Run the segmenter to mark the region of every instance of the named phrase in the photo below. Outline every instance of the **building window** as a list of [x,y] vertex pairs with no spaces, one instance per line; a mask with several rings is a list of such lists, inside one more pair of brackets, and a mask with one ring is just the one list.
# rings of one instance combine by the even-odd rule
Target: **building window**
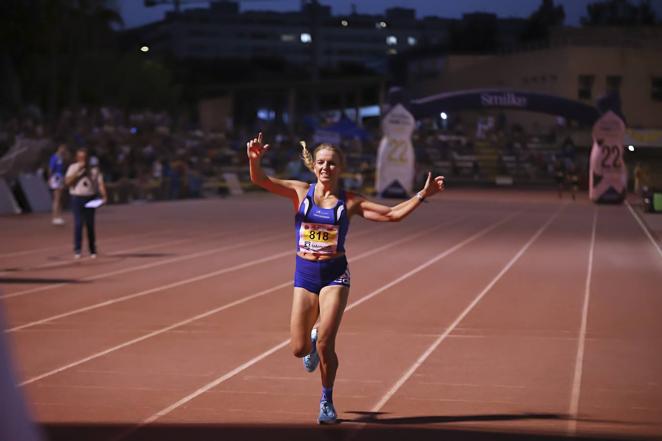
[[662,77],[653,77],[651,80],[651,99],[655,101],[662,101]]
[[622,81],[622,76],[607,76],[606,81],[607,93],[619,93]]
[[281,37],[281,41],[284,42],[294,42],[295,40],[295,35],[293,34],[282,34]]
[[593,84],[595,79],[595,75],[579,75],[578,80],[578,98],[584,100],[588,100],[592,99],[592,94]]

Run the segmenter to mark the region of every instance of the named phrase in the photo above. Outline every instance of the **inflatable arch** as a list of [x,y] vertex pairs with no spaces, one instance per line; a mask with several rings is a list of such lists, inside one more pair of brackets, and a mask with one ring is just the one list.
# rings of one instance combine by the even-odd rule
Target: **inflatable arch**
[[478,89],[438,94],[411,100],[402,88],[394,88],[389,91],[387,103],[382,112],[382,128],[383,136],[378,150],[376,184],[377,193],[384,197],[402,197],[412,194],[413,188],[415,159],[411,136],[415,128],[417,119],[438,115],[442,112],[452,112],[464,110],[478,110],[501,109],[529,111],[559,116],[593,126],[593,145],[591,151],[589,185],[589,197],[596,202],[622,202],[625,198],[627,179],[627,172],[623,159],[625,120],[620,111],[620,100],[616,94],[601,98],[595,106],[557,96],[524,91],[504,89]]

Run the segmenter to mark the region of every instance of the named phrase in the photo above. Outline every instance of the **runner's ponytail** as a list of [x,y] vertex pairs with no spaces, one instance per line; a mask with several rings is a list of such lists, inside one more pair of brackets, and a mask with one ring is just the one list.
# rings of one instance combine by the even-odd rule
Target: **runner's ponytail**
[[305,141],[301,140],[300,143],[302,147],[301,159],[302,159],[305,165],[310,171],[314,173],[314,158],[310,151],[307,149]]

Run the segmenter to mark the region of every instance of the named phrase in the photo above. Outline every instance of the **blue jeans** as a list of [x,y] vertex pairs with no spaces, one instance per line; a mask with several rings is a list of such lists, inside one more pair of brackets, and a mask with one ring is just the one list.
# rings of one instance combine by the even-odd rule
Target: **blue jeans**
[[95,219],[95,208],[86,208],[85,204],[96,197],[92,196],[71,196],[71,203],[74,216],[74,249],[75,253],[80,254],[82,246],[82,234],[83,224],[85,225],[87,232],[88,243],[90,254],[96,254],[95,231],[94,223]]

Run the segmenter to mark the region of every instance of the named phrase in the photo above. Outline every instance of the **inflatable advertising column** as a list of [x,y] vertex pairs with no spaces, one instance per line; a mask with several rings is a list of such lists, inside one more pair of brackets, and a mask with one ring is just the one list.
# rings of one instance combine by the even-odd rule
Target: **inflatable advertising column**
[[626,195],[627,185],[627,170],[623,161],[625,129],[625,124],[622,118],[612,111],[607,111],[594,123],[592,134],[593,141],[590,158],[589,197],[593,202],[622,203]]
[[412,114],[401,104],[396,104],[387,112],[382,121],[383,136],[378,149],[376,172],[376,193],[382,197],[394,197],[399,198],[408,197],[413,191],[415,168],[415,156],[411,136],[415,128],[415,120]]

